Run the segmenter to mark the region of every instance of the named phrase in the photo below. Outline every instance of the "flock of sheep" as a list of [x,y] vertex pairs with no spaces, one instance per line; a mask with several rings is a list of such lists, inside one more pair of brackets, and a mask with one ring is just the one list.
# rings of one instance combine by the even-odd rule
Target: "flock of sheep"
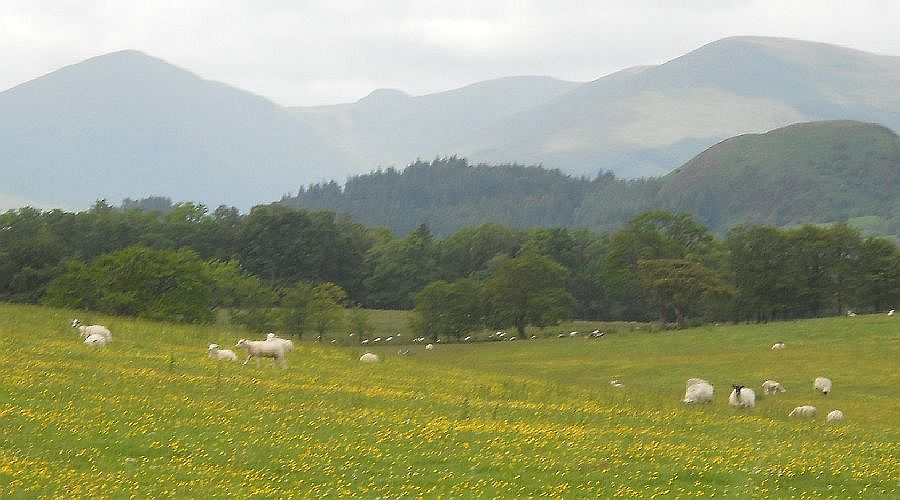
[[[245,365],[253,358],[267,358],[272,358],[274,363],[286,367],[285,355],[294,349],[294,341],[277,337],[274,333],[269,333],[265,340],[252,340],[240,339],[235,346],[246,350],[248,354],[243,364]],[[109,343],[112,337],[110,330],[103,325],[83,325],[77,318],[72,321],[71,326],[76,329],[85,344],[97,347],[102,347]],[[713,402],[714,386],[706,380],[698,378],[689,378],[682,403],[689,404]],[[756,403],[756,394],[751,388],[741,385],[732,385],[732,390],[729,396],[729,405],[738,408],[754,408]],[[229,349],[220,349],[218,344],[213,343],[208,346],[208,356],[217,360],[238,361],[236,353]],[[814,418],[818,409],[811,405],[802,405],[794,408],[787,416],[792,417]],[[767,380],[762,383],[763,394],[771,395],[787,392],[782,384],[774,380]],[[832,391],[832,381],[825,377],[815,377],[813,384],[813,389],[825,395]],[[826,415],[826,422],[837,422],[843,420],[844,416],[842,410],[833,410]],[[379,356],[368,351],[359,358],[360,362],[371,363],[380,361]],[[780,341],[772,345],[771,350],[785,350],[785,344]],[[590,338],[600,338],[605,334],[595,330]],[[502,332],[498,332],[491,337],[501,340],[506,335]],[[616,387],[625,386],[618,380],[613,380],[610,384]],[[426,344],[425,350],[434,350],[433,344]],[[569,336],[575,336],[578,332],[571,332]],[[413,341],[424,341],[423,337]],[[892,309],[887,315],[894,315]]]
[[[684,398],[682,402],[686,404],[707,403],[712,402],[714,391],[714,386],[706,380],[697,378],[688,379]],[[756,403],[756,394],[751,388],[741,385],[732,385],[732,390],[729,396],[729,405],[738,408],[754,408]],[[794,408],[787,416],[792,417],[812,418],[816,416],[817,408],[811,405],[803,405]],[[774,380],[767,380],[762,383],[763,394],[772,395],[787,392],[782,384]],[[815,377],[813,384],[814,390],[826,395],[832,391],[832,382],[828,377]],[[826,417],[826,422],[834,422],[841,421],[844,416],[842,410],[832,410]],[[780,350],[785,348],[784,342],[777,342],[771,349]]]

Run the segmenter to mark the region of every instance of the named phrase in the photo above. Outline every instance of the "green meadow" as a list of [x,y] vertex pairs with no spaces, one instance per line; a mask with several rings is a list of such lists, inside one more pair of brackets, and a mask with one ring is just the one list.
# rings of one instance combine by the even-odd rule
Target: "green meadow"
[[[213,361],[205,351],[210,342],[229,349],[241,337],[263,338],[223,327],[161,323],[39,307],[0,304],[0,496],[7,497],[309,497],[450,497],[473,498],[656,496],[793,497],[900,497],[900,317],[869,315],[753,325],[723,325],[654,333],[636,325],[602,325],[609,333],[601,339],[584,338],[592,323],[574,323],[535,332],[536,340],[436,344],[433,351],[413,342],[403,313],[377,313],[372,322],[383,336],[401,332],[401,344],[369,346],[383,360],[369,365],[357,360],[366,349],[336,335],[336,343],[303,340],[287,358],[287,369],[275,368],[271,360],[247,364]],[[111,327],[114,340],[103,349],[83,345],[69,323],[73,317]],[[681,405],[686,378],[704,377],[717,388],[713,404]],[[732,382],[752,387],[757,393],[757,408],[737,411],[726,404]],[[819,408],[814,419],[788,418],[789,410],[805,403]],[[825,397],[812,389],[812,378],[821,375],[833,379],[833,392]],[[770,377],[788,388],[785,394],[762,396],[760,384]],[[845,412],[844,422],[825,424],[825,415],[834,408]],[[584,332],[576,337],[556,338],[572,328]],[[785,341],[786,350],[771,351],[775,341]]]

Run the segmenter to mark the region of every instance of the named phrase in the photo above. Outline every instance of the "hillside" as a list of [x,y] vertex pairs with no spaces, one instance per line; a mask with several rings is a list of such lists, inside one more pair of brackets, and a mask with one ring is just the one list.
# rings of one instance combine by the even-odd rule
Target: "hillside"
[[622,181],[607,173],[591,181],[536,167],[469,165],[463,160],[453,159],[415,164],[401,172],[390,170],[351,178],[342,189],[335,183],[311,187],[281,201],[289,205],[346,212],[367,225],[386,225],[402,235],[425,221],[436,234],[448,234],[460,228],[490,221],[516,227],[572,226],[604,231],[615,229],[640,212],[657,209],[688,212],[717,233],[741,223],[764,223],[779,226],[807,223],[848,222],[877,235],[900,235],[900,214],[896,209],[900,200],[900,137],[881,125],[850,121],[826,121],[791,125],[759,135],[754,134],[735,137],[708,149],[670,174],[658,178]]
[[478,131],[473,137],[456,145],[454,151],[478,161],[500,161],[541,162],[574,174],[591,174],[599,170],[613,171],[620,177],[660,176],[670,171],[709,146],[731,136],[751,132],[762,132],[797,122],[847,118],[880,123],[900,131],[900,98],[894,90],[900,85],[900,58],[880,56],[830,45],[786,39],[754,37],[735,37],[714,42],[659,66],[651,66],[598,79],[538,107]]
[[726,140],[704,152],[664,178],[658,197],[663,205],[672,209],[692,213],[713,227],[731,226],[740,223],[762,223],[780,226],[808,223],[845,221],[863,217],[874,217],[899,222],[897,208],[900,204],[900,139],[893,131],[878,125],[849,121],[832,121],[797,124],[759,135],[745,135]]
[[[900,378],[895,368],[898,351],[897,319],[882,315],[750,325],[727,325],[662,334],[620,329],[599,340],[548,337],[532,341],[441,344],[429,352],[420,344],[408,344],[409,356],[398,356],[396,345],[372,348],[383,360],[370,365],[357,361],[365,349],[302,341],[287,358],[287,369],[213,361],[205,353],[210,342],[231,347],[240,337],[261,335],[215,327],[142,321],[121,317],[91,317],[113,329],[113,341],[103,350],[82,345],[68,324],[77,311],[0,304],[0,334],[7,342],[0,354],[0,415],[8,431],[0,436],[0,496],[18,498],[70,496],[155,497],[314,497],[573,497],[654,496],[788,497],[792,495],[895,498],[899,431],[896,415]],[[754,410],[735,410],[727,405],[729,383],[744,383],[755,388],[770,376],[784,384],[788,393],[759,397]],[[686,378],[705,377],[716,386],[713,402],[701,405],[681,404]],[[813,392],[811,378],[827,374],[835,383],[828,397]],[[804,403],[818,406],[814,419],[788,418],[789,409]],[[837,407],[846,414],[843,423],[825,424],[824,415]],[[784,351],[769,350],[774,338],[788,344]],[[697,345],[716,346],[697,357]],[[614,377],[623,387],[609,385]]]
[[244,209],[283,193],[285,184],[343,177],[354,170],[352,161],[312,127],[275,104],[250,93],[207,80],[138,51],[121,51],[77,63],[0,93],[0,208],[30,204],[48,207],[85,208],[101,197],[115,204],[124,198],[163,194],[174,199],[201,201],[211,205],[232,204]]

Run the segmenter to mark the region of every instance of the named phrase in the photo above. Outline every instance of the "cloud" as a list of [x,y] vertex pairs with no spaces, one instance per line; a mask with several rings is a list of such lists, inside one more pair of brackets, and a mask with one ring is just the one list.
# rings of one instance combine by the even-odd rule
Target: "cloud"
[[146,2],[6,0],[0,6],[0,60],[4,61],[0,90],[101,53],[127,48],[138,49],[204,76],[264,95],[284,105],[316,104],[353,101],[380,87],[400,88],[416,95],[445,90],[487,79],[517,74],[539,74],[580,81],[591,80],[628,66],[661,63],[711,41],[733,35],[781,36],[840,44],[878,53],[900,55],[900,38],[894,35],[900,23],[900,4],[887,0],[844,2],[805,0],[782,2],[742,0],[662,1],[656,0],[600,1],[559,0],[554,3],[534,0],[502,1],[367,1],[207,0]]

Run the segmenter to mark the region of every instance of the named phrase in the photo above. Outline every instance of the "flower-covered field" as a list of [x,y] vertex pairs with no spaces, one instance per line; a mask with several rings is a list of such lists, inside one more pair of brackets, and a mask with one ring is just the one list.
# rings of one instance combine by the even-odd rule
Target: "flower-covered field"
[[[74,312],[0,304],[0,496],[185,497],[225,496],[300,497],[526,497],[663,496],[900,497],[900,372],[900,318],[878,315],[758,325],[721,326],[660,333],[612,333],[601,339],[551,337],[533,341],[438,345],[432,352],[411,344],[409,356],[397,356],[397,345],[375,350],[383,359],[374,365],[357,362],[364,349],[302,341],[288,357],[288,368],[213,361],[205,356],[208,343],[230,348],[245,332],[78,314],[113,329],[113,343],[101,350],[82,345],[69,325]],[[716,386],[715,402],[707,405],[682,406],[685,379],[704,377]],[[756,389],[758,400],[754,410],[735,410],[726,405],[731,382]],[[791,407],[810,403],[819,409],[815,419],[787,418]],[[812,379],[820,374],[832,378],[835,388],[827,397],[813,391]],[[785,394],[762,396],[759,385],[771,377],[787,387]],[[841,424],[825,424],[824,415],[837,407],[847,415]],[[779,339],[788,345],[782,352],[768,348]]]

